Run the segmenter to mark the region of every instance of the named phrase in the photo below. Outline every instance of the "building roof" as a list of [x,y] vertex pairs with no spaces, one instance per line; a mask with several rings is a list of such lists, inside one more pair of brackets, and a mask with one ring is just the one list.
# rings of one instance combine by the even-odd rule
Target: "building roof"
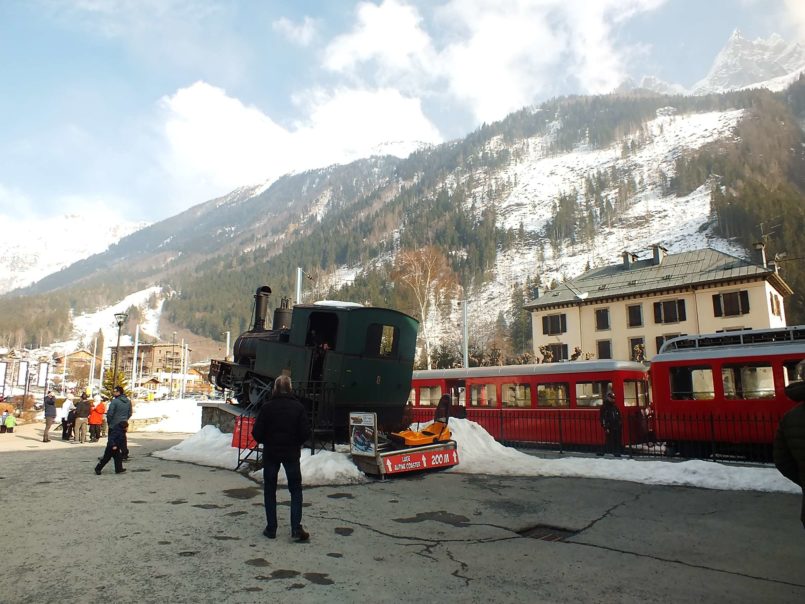
[[527,303],[525,309],[536,310],[557,305],[577,304],[628,296],[712,285],[735,280],[768,280],[783,295],[791,295],[792,291],[775,270],[716,250],[707,248],[675,254],[659,255],[660,263],[655,263],[656,254],[648,259],[632,261],[628,267],[623,262],[587,271],[578,277],[560,284],[556,289],[547,291],[540,297]]

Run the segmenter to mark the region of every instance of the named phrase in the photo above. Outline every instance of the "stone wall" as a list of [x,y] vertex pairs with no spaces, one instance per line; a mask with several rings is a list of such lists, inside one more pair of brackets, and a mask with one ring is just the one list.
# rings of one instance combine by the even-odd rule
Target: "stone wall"
[[235,424],[236,418],[243,414],[243,410],[239,406],[223,403],[203,402],[199,404],[202,408],[201,426],[211,425],[215,426],[223,433],[233,433]]

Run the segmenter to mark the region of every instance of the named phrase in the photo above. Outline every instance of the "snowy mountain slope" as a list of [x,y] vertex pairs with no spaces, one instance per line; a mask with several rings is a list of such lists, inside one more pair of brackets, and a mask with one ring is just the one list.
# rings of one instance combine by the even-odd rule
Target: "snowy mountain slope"
[[[142,313],[143,319],[140,323],[140,334],[159,338],[158,327],[163,305],[162,288],[154,286],[131,294],[111,306],[98,309],[94,312],[72,317],[73,329],[72,337],[68,340],[53,343],[45,347],[30,351],[31,357],[50,357],[73,352],[82,346],[91,351],[97,344],[95,337],[101,330],[106,350],[97,350],[97,355],[103,359],[108,361],[112,345],[116,345],[118,329],[114,319],[114,313],[124,312],[133,306],[138,307]],[[121,335],[121,346],[133,346],[133,336],[124,332]],[[150,308],[148,302],[152,295],[157,295],[158,302],[155,308]]]
[[119,222],[111,213],[96,212],[84,215],[72,214],[52,217],[42,220],[19,219],[6,216],[0,217],[0,221],[3,225],[3,235],[0,239],[0,292],[5,293],[14,289],[27,286],[80,260],[101,252],[124,237],[144,227],[146,223]]
[[692,95],[700,95],[754,87],[768,87],[763,84],[768,81],[775,81],[786,76],[796,75],[805,70],[805,47],[796,42],[788,43],[775,33],[768,38],[751,40],[744,38],[740,31],[735,30],[725,46],[717,56],[707,76],[693,86],[691,90]]

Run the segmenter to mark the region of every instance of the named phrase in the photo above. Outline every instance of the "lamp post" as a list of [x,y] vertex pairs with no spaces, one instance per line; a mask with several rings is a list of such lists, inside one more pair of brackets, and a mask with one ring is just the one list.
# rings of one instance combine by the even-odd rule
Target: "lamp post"
[[171,362],[170,385],[170,398],[172,399],[174,395],[174,388],[173,386],[174,382],[175,360],[175,349],[176,333],[177,332],[173,331],[172,336],[172,343]]
[[128,317],[127,313],[122,312],[120,313],[115,313],[114,317],[118,328],[117,341],[115,351],[115,358],[113,378],[113,388],[118,385],[118,375],[119,349],[122,326]]

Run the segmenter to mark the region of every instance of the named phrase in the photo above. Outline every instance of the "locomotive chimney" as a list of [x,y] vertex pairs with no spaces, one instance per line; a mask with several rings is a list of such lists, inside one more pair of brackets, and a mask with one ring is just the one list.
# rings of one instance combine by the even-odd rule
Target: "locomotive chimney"
[[269,298],[272,290],[269,286],[261,286],[256,291],[254,298],[255,298],[254,321],[252,331],[266,331],[265,321],[267,312]]

